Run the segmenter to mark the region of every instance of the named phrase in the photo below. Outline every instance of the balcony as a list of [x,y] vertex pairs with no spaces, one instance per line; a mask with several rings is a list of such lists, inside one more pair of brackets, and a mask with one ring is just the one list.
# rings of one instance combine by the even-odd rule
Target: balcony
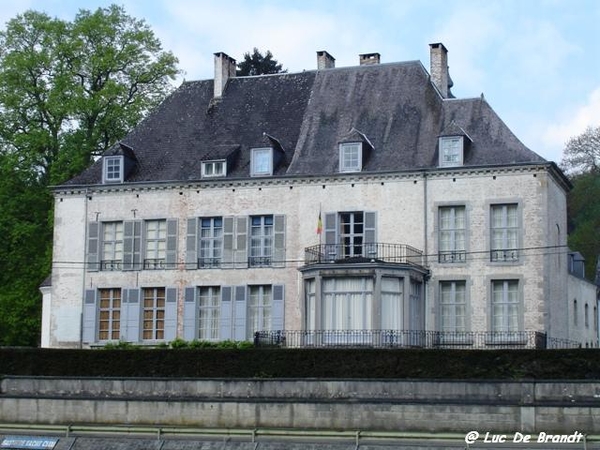
[[542,332],[534,331],[498,332],[452,332],[409,330],[281,330],[277,331],[259,331],[254,334],[254,343],[256,347],[313,348],[342,347],[347,348],[360,347],[375,348],[476,349],[539,349],[576,348],[580,347],[579,343],[569,340],[552,338]]
[[321,244],[305,248],[305,265],[332,263],[370,262],[379,262],[414,265],[424,267],[424,257],[422,251],[408,245],[402,244],[374,243],[368,243],[354,244]]

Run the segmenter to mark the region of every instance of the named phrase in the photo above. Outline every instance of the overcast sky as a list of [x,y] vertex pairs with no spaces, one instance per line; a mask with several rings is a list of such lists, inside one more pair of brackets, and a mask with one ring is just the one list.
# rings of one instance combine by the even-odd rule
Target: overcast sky
[[240,61],[244,53],[256,47],[263,51],[270,50],[278,61],[290,72],[316,69],[316,51],[325,50],[335,57],[337,67],[357,65],[359,53],[381,53],[381,63],[418,60],[429,70],[429,43],[442,42],[449,50],[450,74],[454,82],[453,94],[459,98],[479,97],[482,93],[503,120],[527,146],[545,158],[559,163],[566,140],[591,126],[600,127],[600,1],[593,0],[338,0],[269,1],[265,0],[140,0],[104,1],[100,0],[0,0],[0,21],[3,28],[6,21],[29,8],[71,21],[80,8],[91,10],[114,3],[124,6],[128,14],[147,21],[166,49],[177,55],[186,80],[213,78],[213,53],[221,51]]

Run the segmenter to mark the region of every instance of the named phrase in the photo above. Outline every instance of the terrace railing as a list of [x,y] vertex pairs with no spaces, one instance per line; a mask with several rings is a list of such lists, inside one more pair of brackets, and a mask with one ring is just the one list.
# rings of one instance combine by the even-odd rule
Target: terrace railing
[[338,263],[362,261],[374,261],[394,263],[409,264],[424,266],[423,252],[415,248],[405,244],[373,243],[363,243],[359,244],[353,243],[351,244],[321,244],[305,248],[305,264],[334,263]]
[[254,344],[259,347],[264,346],[271,346],[293,348],[316,347],[355,347],[378,348],[437,348],[460,349],[535,349],[558,348],[575,348],[581,346],[576,342],[564,339],[554,339],[539,331],[495,332],[456,332],[399,330],[282,330],[278,331],[259,331],[254,334]]

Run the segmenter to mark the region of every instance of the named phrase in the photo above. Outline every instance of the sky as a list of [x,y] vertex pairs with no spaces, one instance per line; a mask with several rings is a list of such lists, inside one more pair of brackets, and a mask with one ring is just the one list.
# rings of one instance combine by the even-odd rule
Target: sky
[[336,58],[336,67],[358,66],[358,54],[380,52],[382,63],[419,60],[429,72],[429,44],[440,42],[447,48],[450,74],[454,84],[452,91],[457,98],[483,97],[522,142],[544,158],[559,163],[567,140],[600,123],[600,1],[594,0],[247,0],[0,0],[0,25],[3,29],[7,21],[28,9],[45,12],[51,16],[71,21],[80,9],[94,10],[114,3],[123,7],[130,16],[145,20],[164,47],[177,57],[183,74],[178,83],[184,80],[210,79],[214,76],[213,53],[223,52],[239,61],[255,47],[264,53],[269,50],[289,73],[316,69],[316,51],[325,50]]

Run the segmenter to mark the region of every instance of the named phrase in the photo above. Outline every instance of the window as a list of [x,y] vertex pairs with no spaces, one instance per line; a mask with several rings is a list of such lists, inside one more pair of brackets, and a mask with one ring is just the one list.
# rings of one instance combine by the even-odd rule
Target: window
[[520,330],[519,319],[520,304],[519,295],[519,289],[518,280],[498,280],[492,282],[492,331],[497,333],[500,332],[515,332]]
[[103,167],[104,183],[119,182],[123,181],[123,158],[120,156],[108,156],[103,158],[103,163],[104,161]]
[[226,161],[220,161],[208,161],[202,162],[202,177],[222,177],[226,175]]
[[387,277],[382,277],[381,290],[381,328],[384,330],[403,330],[402,314],[403,300],[403,280],[399,278]]
[[505,204],[501,205],[491,205],[491,261],[496,262],[514,262],[519,260],[519,229],[518,204]]
[[202,218],[199,220],[200,226],[200,231],[199,249],[200,253],[198,263],[198,268],[209,268],[220,267],[222,255],[223,235],[223,221],[221,217],[214,217],[212,218]]
[[251,223],[250,252],[249,265],[250,267],[272,266],[273,229],[273,215],[267,215],[265,216],[251,216]]
[[166,220],[150,220],[145,222],[145,250],[144,269],[165,269],[166,255],[167,227]]
[[164,339],[165,321],[165,288],[145,288],[143,291],[143,340],[157,340]]
[[445,332],[463,332],[467,331],[466,296],[466,281],[444,281],[440,283],[439,311],[440,323],[440,331]]
[[331,278],[323,279],[322,310],[323,329],[328,330],[368,330],[372,329],[372,305],[373,279],[369,277],[342,277],[340,278]]
[[98,323],[99,337],[98,335],[100,341],[111,340],[120,340],[121,302],[121,289],[100,289],[99,292],[99,325]]
[[440,148],[440,158],[439,165],[442,167],[446,167],[459,166],[463,164],[463,136],[453,136],[451,137],[441,137],[439,142]]
[[310,279],[305,281],[305,297],[306,301],[305,306],[305,330],[316,330],[316,283],[315,279]]
[[584,306],[584,324],[586,328],[589,328],[589,307],[587,303]]
[[256,148],[251,150],[251,176],[265,176],[272,175],[273,169],[273,152],[272,148]]
[[271,329],[272,308],[273,303],[272,288],[270,285],[261,285],[259,286],[249,286],[248,320],[247,327],[247,339],[252,340],[256,331],[269,330]]
[[340,214],[340,235],[342,247],[342,257],[347,258],[347,257],[364,256],[363,252],[364,232],[364,212],[349,212]]
[[198,338],[201,340],[207,340],[209,341],[218,340],[219,336],[220,304],[220,295],[221,297],[220,287],[216,286],[209,287],[203,287],[199,288],[199,313],[198,317],[199,323],[199,328]]
[[122,270],[123,248],[123,222],[106,222],[102,224],[102,251],[101,270]]
[[362,170],[362,143],[345,143],[340,145],[339,166],[339,172],[357,172]]
[[466,261],[465,235],[466,221],[465,206],[452,206],[448,207],[439,207],[439,263],[462,263]]
[[578,307],[576,298],[573,302],[573,322],[574,326],[577,326],[578,324]]

